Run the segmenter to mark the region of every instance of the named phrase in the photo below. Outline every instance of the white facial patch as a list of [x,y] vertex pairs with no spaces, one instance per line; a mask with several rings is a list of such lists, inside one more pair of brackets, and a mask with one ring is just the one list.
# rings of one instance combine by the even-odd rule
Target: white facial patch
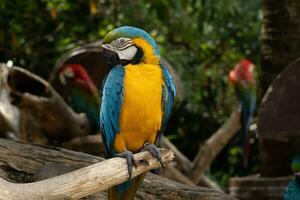
[[72,78],[74,77],[74,73],[73,73],[72,69],[68,68],[64,71],[64,75],[67,77]]
[[109,44],[103,44],[102,47],[108,50],[113,51],[117,53],[120,60],[133,60],[138,50],[136,46],[134,46],[130,38],[125,38],[121,37],[113,41]]
[[119,50],[115,52],[118,54],[120,60],[133,60],[133,59],[135,56],[137,52],[137,47],[133,46],[131,46],[123,50]]
[[62,85],[66,85],[66,79],[63,73],[60,73],[59,75],[59,79]]
[[73,71],[69,68],[66,68],[63,72],[59,74],[59,78],[60,82],[64,85],[66,85],[66,77],[71,78],[75,77],[74,76],[74,75]]

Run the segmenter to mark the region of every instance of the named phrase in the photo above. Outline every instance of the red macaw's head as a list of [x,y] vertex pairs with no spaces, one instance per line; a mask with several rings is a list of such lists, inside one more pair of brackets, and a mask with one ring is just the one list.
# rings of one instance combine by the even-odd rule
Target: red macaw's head
[[229,75],[229,79],[232,84],[241,83],[239,82],[244,82],[248,83],[255,82],[254,71],[254,65],[250,60],[244,59],[235,65],[234,69],[230,71]]
[[90,82],[91,80],[89,76],[85,70],[82,65],[78,64],[66,64],[61,69],[60,68],[58,73],[59,75],[59,79],[61,83],[61,84],[66,85],[67,79],[71,81],[71,82],[75,84],[77,83]]

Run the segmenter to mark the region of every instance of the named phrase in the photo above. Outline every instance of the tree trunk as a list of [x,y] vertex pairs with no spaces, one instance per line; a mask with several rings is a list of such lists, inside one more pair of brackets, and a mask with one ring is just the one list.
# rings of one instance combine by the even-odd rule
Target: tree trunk
[[270,84],[274,79],[285,67],[296,59],[300,56],[300,5],[298,0],[263,0],[262,9],[263,13],[262,28],[262,41],[261,53],[262,57],[261,61],[262,67],[262,76],[261,80],[262,92],[264,93],[267,89]]
[[[270,84],[279,73],[288,65],[300,56],[300,7],[299,0],[263,0],[262,3],[263,14],[262,27],[262,39],[261,54],[262,74],[261,78],[262,94],[264,94]],[[276,141],[264,139],[261,139],[262,176],[284,176],[291,173],[289,160],[291,160],[292,153],[290,151],[290,147],[288,141]]]

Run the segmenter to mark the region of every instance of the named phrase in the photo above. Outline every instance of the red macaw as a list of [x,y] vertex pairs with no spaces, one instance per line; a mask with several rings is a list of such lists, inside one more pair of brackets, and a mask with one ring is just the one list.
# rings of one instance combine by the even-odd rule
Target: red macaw
[[236,95],[239,99],[241,111],[241,121],[243,137],[242,138],[242,144],[244,151],[244,165],[248,167],[248,160],[250,152],[250,148],[249,137],[248,131],[252,116],[256,106],[256,81],[254,69],[254,65],[250,60],[245,59],[237,63],[232,71],[230,71],[229,78],[230,81],[234,87]]
[[66,84],[66,80],[70,81],[72,92],[72,106],[75,111],[81,113],[86,113],[89,120],[94,127],[97,132],[101,131],[100,130],[99,123],[99,112],[100,100],[99,93],[97,88],[94,84],[90,77],[82,65],[78,64],[65,64],[59,71],[59,78],[60,82],[64,85]]

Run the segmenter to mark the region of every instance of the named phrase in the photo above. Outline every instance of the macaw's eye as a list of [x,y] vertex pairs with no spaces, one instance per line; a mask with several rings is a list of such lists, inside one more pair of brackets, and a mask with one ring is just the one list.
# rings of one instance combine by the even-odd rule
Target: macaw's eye
[[133,45],[130,39],[126,38],[119,38],[117,39],[113,41],[112,41],[110,45],[116,50],[120,51],[125,49]]

